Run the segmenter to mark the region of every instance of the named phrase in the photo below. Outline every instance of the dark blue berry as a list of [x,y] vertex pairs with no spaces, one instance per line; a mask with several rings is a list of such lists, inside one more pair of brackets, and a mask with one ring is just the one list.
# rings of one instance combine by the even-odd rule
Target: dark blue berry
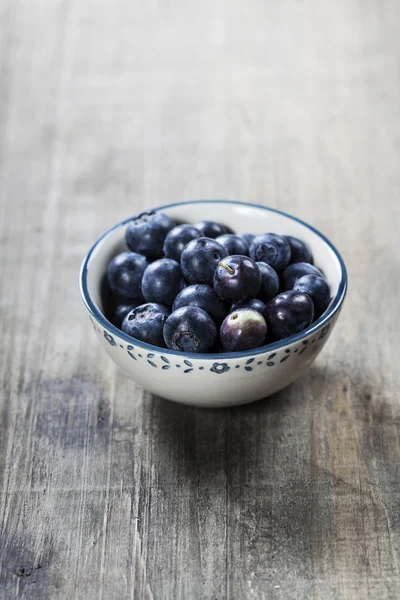
[[279,290],[280,283],[278,274],[271,266],[264,262],[257,262],[261,275],[261,287],[258,296],[263,302],[267,303],[278,294]]
[[185,284],[179,263],[169,258],[164,258],[156,261],[148,266],[143,276],[142,285],[142,292],[144,297],[147,302],[153,302],[171,307],[177,295],[184,288]]
[[148,263],[145,257],[134,252],[123,252],[114,257],[109,264],[107,273],[109,285],[113,293],[119,296],[123,299],[132,300],[141,298],[141,284],[143,275],[148,265]]
[[248,245],[250,249],[250,247],[256,235],[248,233],[243,233],[245,234],[240,234],[240,235]]
[[203,220],[194,224],[194,227],[200,231],[202,237],[206,237],[214,239],[217,237],[222,235],[228,232],[227,227],[223,225],[210,220]]
[[293,288],[294,291],[302,292],[308,294],[311,298],[314,304],[315,312],[317,315],[321,315],[325,311],[329,304],[330,300],[330,289],[326,281],[321,277],[314,275],[305,275],[297,280]]
[[290,290],[282,293],[269,302],[266,308],[266,318],[268,326],[274,337],[278,340],[294,335],[309,326],[312,322],[314,314],[314,307],[311,298],[306,294]]
[[140,304],[143,302],[139,301],[139,303],[129,303],[131,304],[123,303],[115,303],[110,312],[110,320],[116,327],[121,328],[122,323],[126,315],[130,312]]
[[211,286],[204,284],[195,284],[187,287],[180,292],[174,301],[173,308],[174,311],[184,306],[196,306],[207,312],[216,324],[220,324],[227,314],[228,310],[228,306],[224,303]]
[[249,244],[240,236],[233,234],[224,234],[224,235],[217,237],[216,240],[219,243],[224,247],[228,255],[249,255]]
[[258,298],[254,298],[246,301],[242,303],[239,303],[232,305],[230,312],[231,313],[241,308],[250,308],[257,311],[264,316],[266,306],[264,302]]
[[295,237],[291,236],[284,236],[288,242],[290,246],[291,250],[291,264],[303,262],[308,263],[313,263],[313,259],[311,251],[308,248],[302,241]]
[[206,237],[202,237],[193,240],[186,245],[181,256],[181,266],[184,276],[189,283],[203,283],[212,284],[215,270],[220,260],[227,256],[226,250],[217,242],[213,239]]
[[220,261],[215,271],[213,282],[214,288],[218,295],[225,301],[231,304],[243,302],[249,299],[257,296],[261,286],[261,276],[259,268],[253,260],[246,256],[234,255],[226,258]]
[[161,257],[164,242],[166,235],[175,225],[172,219],[164,213],[155,211],[148,211],[140,214],[132,219],[128,224],[126,228],[125,235],[127,245],[132,251],[140,253],[147,257],[156,258]]
[[279,235],[272,233],[268,233],[255,237],[250,248],[250,257],[257,262],[264,262],[270,265],[277,271],[281,271],[289,264],[291,256],[291,252],[289,244],[285,238]]
[[318,268],[314,266],[309,263],[301,262],[303,263],[294,263],[290,265],[284,270],[283,275],[283,283],[285,290],[291,290],[294,286],[298,279],[299,279],[305,275],[315,275],[320,277],[324,277],[322,273]]
[[222,323],[220,330],[220,339],[223,346],[226,351],[242,351],[260,346],[264,343],[267,333],[267,325],[263,316],[256,310],[249,308],[241,308],[229,314]]
[[208,352],[216,342],[217,338],[217,330],[213,320],[204,310],[194,306],[184,306],[174,311],[167,319],[164,326],[164,339],[168,348],[174,350],[193,353]]
[[156,346],[165,347],[163,332],[164,325],[170,313],[169,309],[162,305],[155,303],[147,303],[135,308],[125,316],[122,325],[122,331],[134,338]]
[[193,225],[187,224],[183,224],[177,226],[170,230],[165,239],[163,249],[165,257],[170,258],[179,262],[183,250],[188,243],[194,239],[201,237],[200,233]]

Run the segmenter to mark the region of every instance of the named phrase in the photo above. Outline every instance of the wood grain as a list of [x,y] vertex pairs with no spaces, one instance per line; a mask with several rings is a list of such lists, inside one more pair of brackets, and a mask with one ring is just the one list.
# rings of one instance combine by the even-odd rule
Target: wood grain
[[[400,596],[400,444],[399,296],[400,152],[399,6],[397,0],[289,0],[133,2],[126,0],[0,0],[0,598],[156,599],[394,599]],[[115,368],[96,343],[78,295],[77,279],[80,260],[94,239],[111,224],[147,206],[198,197],[234,198],[276,206],[311,222],[337,244],[349,265],[350,291],[339,324],[322,356],[304,378],[269,400],[232,410],[192,410],[150,396]]]

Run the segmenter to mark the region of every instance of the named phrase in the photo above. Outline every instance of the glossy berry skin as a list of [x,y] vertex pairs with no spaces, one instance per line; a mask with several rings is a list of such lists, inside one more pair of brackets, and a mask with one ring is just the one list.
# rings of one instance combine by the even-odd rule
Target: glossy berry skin
[[321,277],[314,275],[305,275],[297,280],[293,288],[294,291],[306,293],[310,296],[313,302],[316,314],[320,315],[325,311],[329,304],[330,300],[330,289],[326,281]]
[[217,237],[216,240],[219,243],[224,247],[228,255],[244,255],[248,256],[249,252],[249,246],[242,237],[234,234],[224,234],[224,235]]
[[152,302],[171,307],[177,295],[184,288],[185,284],[179,263],[169,258],[164,258],[156,261],[148,266],[143,276],[142,285],[142,292],[146,302]]
[[265,262],[274,268],[278,272],[282,271],[290,262],[291,254],[290,245],[284,237],[273,233],[267,233],[254,238],[253,242],[250,248],[250,257],[257,262]]
[[284,271],[282,275],[284,288],[286,290],[291,290],[294,286],[298,279],[299,279],[305,275],[315,275],[323,278],[323,274],[318,268],[314,266],[309,263],[293,263],[287,267]]
[[290,246],[291,250],[291,257],[290,264],[302,262],[309,263],[313,264],[313,258],[311,252],[303,242],[297,238],[292,236],[284,236],[288,242]]
[[314,315],[314,307],[311,298],[306,294],[291,290],[282,293],[269,302],[266,308],[266,318],[268,326],[272,333],[275,339],[280,340],[293,335],[301,331],[307,327],[312,323]]
[[214,239],[228,232],[227,227],[223,225],[210,220],[203,220],[194,224],[194,227],[200,231],[202,237],[206,237]]
[[227,256],[226,250],[217,242],[213,239],[206,237],[202,237],[193,240],[186,245],[181,256],[181,266],[184,277],[190,284],[201,283],[212,284],[215,270],[220,260]]
[[194,239],[201,237],[200,233],[193,225],[187,224],[179,225],[170,230],[167,235],[164,242],[163,250],[165,257],[170,258],[179,262],[183,250],[188,243]]
[[248,257],[239,255],[232,255],[220,261],[215,271],[213,282],[214,288],[218,295],[226,302],[231,304],[240,303],[250,299],[256,297],[261,287],[261,276],[260,271],[255,262]]
[[230,312],[231,313],[239,309],[244,308],[250,308],[257,311],[264,316],[265,311],[266,307],[265,303],[261,300],[257,298],[256,298],[245,301],[244,303],[239,303],[232,305]]
[[175,225],[172,219],[164,213],[155,211],[148,211],[140,214],[132,219],[128,224],[126,228],[125,235],[126,242],[128,246],[133,252],[137,252],[151,258],[157,258],[161,256],[164,242],[167,234]]
[[194,284],[185,288],[179,293],[174,302],[173,307],[174,311],[184,306],[196,306],[207,312],[216,324],[220,324],[226,316],[229,308],[221,299],[210,285],[202,284]]
[[122,323],[127,314],[139,305],[142,304],[142,301],[137,302],[128,304],[126,303],[116,303],[110,312],[110,320],[116,327],[121,328]]
[[155,303],[147,303],[137,307],[127,314],[122,324],[122,331],[134,338],[156,346],[165,347],[163,332],[164,325],[170,313],[169,309],[162,305]]
[[124,252],[115,256],[109,264],[107,272],[108,281],[111,291],[123,299],[132,300],[141,298],[141,285],[143,274],[148,266],[148,262],[144,256],[133,252]]
[[241,308],[229,314],[223,322],[220,329],[220,340],[225,350],[229,352],[242,351],[253,348],[257,348],[263,344],[267,335],[267,325],[264,317],[256,310],[249,308]]
[[169,349],[185,352],[195,353],[208,352],[213,346],[217,339],[217,330],[214,322],[208,314],[203,310],[194,306],[184,306],[174,311],[168,318],[165,323],[163,332],[165,343]]
[[245,234],[240,234],[240,236],[248,245],[250,249],[250,247],[255,237],[255,235],[250,233],[243,233]]
[[261,287],[258,296],[265,304],[267,303],[278,294],[279,290],[280,283],[278,274],[271,266],[266,263],[262,262],[257,262],[261,275]]

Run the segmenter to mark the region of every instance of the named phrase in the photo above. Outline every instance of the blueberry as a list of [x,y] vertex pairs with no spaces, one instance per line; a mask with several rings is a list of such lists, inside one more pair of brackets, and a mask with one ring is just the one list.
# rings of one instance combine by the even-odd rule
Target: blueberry
[[173,308],[174,311],[184,306],[196,306],[208,313],[215,323],[220,324],[227,314],[228,310],[228,306],[224,303],[211,286],[204,284],[195,284],[187,287],[180,292],[174,301]]
[[148,211],[140,214],[132,219],[128,224],[126,228],[125,235],[126,242],[128,246],[132,251],[140,253],[148,257],[157,258],[161,256],[164,242],[166,235],[174,226],[174,222],[169,216],[164,213],[155,211]]
[[215,270],[220,260],[227,256],[226,250],[217,242],[213,239],[206,237],[202,237],[193,240],[186,245],[181,256],[181,266],[184,276],[189,283],[203,283],[212,284]]
[[293,335],[309,326],[312,322],[314,314],[314,308],[312,300],[307,294],[291,290],[282,293],[269,302],[266,308],[266,317],[267,323],[274,337],[279,340]]
[[264,343],[267,333],[267,325],[263,316],[256,310],[249,308],[241,308],[227,315],[220,328],[220,339],[223,346],[226,351],[242,351],[260,346]]
[[224,234],[228,232],[227,228],[223,225],[210,220],[203,220],[194,224],[194,227],[199,230],[202,236],[214,239],[215,238]]
[[294,291],[302,292],[308,294],[311,298],[313,302],[316,314],[320,315],[325,311],[329,304],[330,300],[330,289],[326,281],[321,277],[314,275],[305,275],[298,279],[293,288]]
[[200,308],[193,306],[184,306],[174,311],[167,319],[164,326],[164,339],[166,344],[169,349],[193,353],[208,352],[216,342],[217,338],[217,330],[214,322],[208,314]]
[[305,275],[315,275],[323,278],[322,272],[316,267],[308,263],[303,262],[301,263],[294,263],[290,265],[284,270],[283,275],[283,283],[285,290],[293,289],[293,287],[299,278],[303,277]]
[[255,235],[250,233],[246,233],[244,234],[240,234],[240,236],[248,245],[250,249],[250,247],[255,237]]
[[230,312],[231,313],[241,308],[250,308],[257,311],[264,316],[266,306],[264,302],[258,298],[254,298],[246,301],[242,303],[239,303],[232,305]]
[[288,242],[290,246],[291,250],[291,264],[296,263],[302,262],[309,263],[313,263],[313,258],[311,253],[307,246],[302,241],[295,237],[291,236],[284,236]]
[[115,302],[110,312],[110,320],[116,327],[121,328],[122,323],[126,315],[130,312],[140,304],[142,303],[140,300],[138,304],[137,302],[128,304],[125,302],[120,303]]
[[185,284],[179,263],[169,258],[164,258],[156,261],[148,266],[143,276],[142,285],[142,292],[144,297],[147,302],[153,302],[171,307],[177,295],[184,288]]
[[122,330],[132,337],[142,341],[156,346],[165,347],[163,335],[163,327],[170,313],[169,309],[162,305],[155,303],[146,303],[135,308],[126,315],[122,324]]
[[218,237],[215,240],[223,246],[229,255],[249,255],[249,246],[247,242],[240,236],[233,234],[225,234]]
[[266,303],[267,303],[278,294],[279,290],[280,283],[278,274],[271,266],[264,262],[257,262],[261,275],[261,287],[259,292],[258,297]]
[[239,255],[232,255],[220,261],[215,271],[213,282],[214,288],[218,295],[225,301],[232,304],[246,301],[257,296],[261,286],[261,276],[260,271],[255,262],[248,257]]
[[179,225],[170,230],[165,238],[163,250],[166,257],[173,259],[179,262],[181,257],[182,252],[187,243],[202,236],[200,233],[193,225],[187,224],[182,225]]
[[268,233],[255,237],[250,247],[250,257],[257,262],[265,262],[274,268],[277,272],[281,271],[289,264],[291,255],[290,245],[284,237],[273,233]]
[[143,275],[148,265],[146,258],[139,254],[132,252],[123,252],[114,257],[109,264],[107,273],[109,285],[113,293],[124,299],[132,300],[141,298],[141,284]]

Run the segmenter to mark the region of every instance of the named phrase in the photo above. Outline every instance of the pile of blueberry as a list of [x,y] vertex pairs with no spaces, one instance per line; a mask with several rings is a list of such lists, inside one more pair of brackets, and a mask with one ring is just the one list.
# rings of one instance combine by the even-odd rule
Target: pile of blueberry
[[107,273],[111,299],[109,320],[131,337],[156,346],[192,353],[207,352],[242,351],[291,336],[306,328],[325,311],[330,301],[330,289],[321,271],[313,265],[312,255],[304,243],[297,238],[269,233],[256,236],[249,234],[236,235],[228,232],[226,226],[207,220],[193,224],[175,224],[169,216],[161,212],[151,211],[140,214],[128,223],[125,235],[129,251],[120,253],[111,260]]

